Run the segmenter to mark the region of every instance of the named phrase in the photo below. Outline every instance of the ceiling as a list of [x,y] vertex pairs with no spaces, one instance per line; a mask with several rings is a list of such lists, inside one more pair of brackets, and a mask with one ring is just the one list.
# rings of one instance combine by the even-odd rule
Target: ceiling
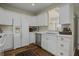
[[32,13],[38,13],[52,5],[52,3],[35,3],[34,7],[33,5],[32,7],[32,3],[7,3],[4,5],[7,5],[11,7],[13,7],[24,10],[24,11]]

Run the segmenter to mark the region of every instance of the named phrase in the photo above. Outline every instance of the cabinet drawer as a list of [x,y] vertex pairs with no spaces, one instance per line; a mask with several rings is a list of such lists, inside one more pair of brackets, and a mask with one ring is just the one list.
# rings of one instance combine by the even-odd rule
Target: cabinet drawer
[[58,52],[58,54],[56,55],[61,56],[69,56],[69,52],[70,51],[66,50],[59,49]]
[[70,43],[71,39],[71,37],[64,37],[60,36],[59,38],[58,36],[58,42],[69,43]]
[[47,38],[57,38],[57,35],[55,34],[47,34]]
[[59,46],[57,47],[63,50],[69,50],[70,48],[70,42],[58,42],[57,46]]

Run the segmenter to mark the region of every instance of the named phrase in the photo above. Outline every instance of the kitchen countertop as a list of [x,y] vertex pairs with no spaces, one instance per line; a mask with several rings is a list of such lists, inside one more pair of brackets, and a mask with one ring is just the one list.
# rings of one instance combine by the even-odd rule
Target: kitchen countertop
[[59,36],[70,37],[72,37],[72,35],[63,35],[59,34]]
[[35,33],[47,33],[47,31],[41,31],[39,32],[32,32]]
[[30,33],[41,33],[52,34],[58,34],[58,32],[54,31],[37,31],[33,32]]
[[52,31],[42,31],[38,32],[37,31],[33,32],[29,32],[31,33],[35,33],[46,34],[57,34],[59,36],[71,37],[72,37],[72,35],[60,34],[58,33],[60,32]]

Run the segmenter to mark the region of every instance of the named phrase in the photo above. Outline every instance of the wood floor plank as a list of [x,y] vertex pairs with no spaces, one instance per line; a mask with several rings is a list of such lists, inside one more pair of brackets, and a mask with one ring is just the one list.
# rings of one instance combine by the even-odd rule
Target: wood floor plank
[[32,52],[36,55],[39,56],[51,56],[53,55],[49,53],[41,48],[35,44],[30,44],[29,46],[25,46],[20,48],[7,51],[4,52],[4,55],[7,56],[14,56],[18,53],[22,53],[21,52],[30,50]]

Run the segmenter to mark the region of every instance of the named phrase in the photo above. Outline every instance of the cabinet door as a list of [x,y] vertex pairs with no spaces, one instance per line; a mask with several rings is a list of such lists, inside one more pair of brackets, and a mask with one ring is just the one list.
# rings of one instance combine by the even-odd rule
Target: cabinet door
[[0,24],[5,25],[12,25],[12,19],[8,16],[10,15],[7,11],[2,8],[0,8]]
[[14,35],[11,34],[5,34],[7,35],[3,38],[6,39],[6,44],[5,42],[4,49],[5,51],[13,49],[14,44],[13,46],[13,40],[12,36]]
[[47,26],[48,24],[48,16],[47,12],[45,13],[43,13],[37,16],[37,25],[42,26]]
[[5,16],[4,15],[5,19],[4,23],[5,22],[4,24],[7,25],[12,25],[12,19],[11,14],[8,10],[4,10]]
[[48,50],[47,42],[46,37],[46,33],[43,33],[42,36],[41,45],[43,49]]
[[21,22],[19,17],[15,18],[17,17],[13,17],[13,21],[14,19],[13,24],[14,36],[14,49],[17,48],[21,47],[21,26],[20,22]]
[[32,26],[37,26],[37,17],[35,16],[31,16],[30,20],[29,21],[29,25]]
[[0,24],[4,24],[6,22],[5,19],[4,9],[0,8]]
[[21,20],[22,24],[21,28],[22,34],[22,46],[25,46],[29,44],[29,31],[28,20],[28,16],[24,16],[24,18],[23,16]]
[[60,7],[59,15],[60,14],[59,18],[60,16],[59,23],[62,24],[70,24],[70,6],[71,5],[67,4]]
[[30,44],[33,43],[35,43],[35,33],[31,33],[30,31],[29,36]]
[[47,34],[47,43],[48,51],[53,54],[56,55],[57,51],[57,35],[55,34]]
[[13,17],[14,21],[14,26],[21,27],[21,17],[18,15],[17,15]]
[[45,18],[44,23],[45,26],[48,26],[48,13],[46,13],[48,12],[44,13]]
[[21,38],[20,33],[15,33],[14,36],[14,49],[21,47]]

